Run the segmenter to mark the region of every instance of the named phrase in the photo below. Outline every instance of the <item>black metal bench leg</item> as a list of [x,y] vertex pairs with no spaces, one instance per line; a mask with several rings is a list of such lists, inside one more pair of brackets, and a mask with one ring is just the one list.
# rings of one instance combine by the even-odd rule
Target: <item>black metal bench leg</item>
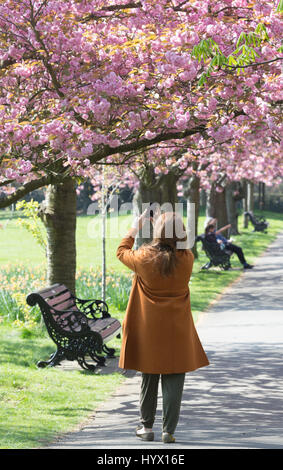
[[78,357],[77,360],[80,366],[85,370],[95,371],[97,366],[96,365],[87,363],[84,357]]
[[106,364],[106,358],[104,356],[100,356],[93,352],[89,353],[91,352],[88,353],[91,358],[96,362],[97,362],[98,367],[99,366],[105,366]]
[[115,357],[115,349],[113,348],[108,348],[104,343],[103,348],[103,350],[107,355],[108,358],[112,358]]
[[63,351],[59,347],[50,357],[48,361],[40,361],[37,363],[37,367],[42,368],[49,366],[51,367],[55,367],[55,366],[60,364],[61,361],[65,359],[65,355]]

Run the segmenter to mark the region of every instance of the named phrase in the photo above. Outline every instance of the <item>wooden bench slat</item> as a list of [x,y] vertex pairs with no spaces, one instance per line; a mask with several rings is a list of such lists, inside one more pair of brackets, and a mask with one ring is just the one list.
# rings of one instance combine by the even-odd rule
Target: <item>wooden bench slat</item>
[[[111,336],[112,337],[114,333],[117,334],[117,324],[114,324],[101,331],[100,333],[103,339],[105,340]],[[120,329],[120,324],[119,327]]]
[[51,288],[46,288],[41,290],[37,292],[41,297],[45,299],[49,297],[53,297],[58,295],[58,294],[69,290],[63,285],[59,285]]
[[[109,340],[111,335],[111,338],[116,335],[117,335],[121,328],[121,324],[120,323],[117,319],[111,318],[106,318],[108,319],[96,320],[91,320],[88,322],[92,331],[98,331],[102,337],[104,341],[107,339]],[[107,321],[107,320],[111,320],[112,321]]]
[[113,323],[119,321],[114,318],[110,317],[109,318],[101,319],[93,320],[95,319],[89,319],[88,322],[89,325],[93,331],[98,331],[108,327],[109,326]]
[[73,299],[69,299],[64,302],[57,304],[52,305],[53,308],[59,311],[62,310],[66,310],[79,311],[76,305],[75,304]]
[[68,291],[64,293],[56,296],[56,297],[49,298],[45,298],[45,300],[50,306],[54,306],[54,308],[56,304],[60,304],[60,302],[63,302],[68,299],[72,298],[73,302],[75,301],[73,299],[70,292]]

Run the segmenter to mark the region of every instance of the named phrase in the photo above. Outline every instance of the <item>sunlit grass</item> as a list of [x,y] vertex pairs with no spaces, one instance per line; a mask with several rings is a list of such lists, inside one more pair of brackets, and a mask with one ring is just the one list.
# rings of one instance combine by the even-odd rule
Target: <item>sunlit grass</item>
[[106,399],[123,379],[121,375],[116,373],[105,375],[94,374],[81,370],[65,370],[53,368],[37,369],[36,362],[39,358],[48,357],[55,348],[47,338],[22,339],[20,329],[13,329],[1,326],[0,331],[0,399],[1,403],[0,414],[0,448],[5,449],[30,448],[44,446],[61,433],[72,429],[93,412],[100,402]]

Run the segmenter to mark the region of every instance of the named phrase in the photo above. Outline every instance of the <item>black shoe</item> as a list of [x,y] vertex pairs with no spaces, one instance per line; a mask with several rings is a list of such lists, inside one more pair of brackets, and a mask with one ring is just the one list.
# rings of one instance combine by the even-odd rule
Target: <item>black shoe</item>
[[247,263],[246,262],[243,266],[244,269],[252,269],[254,266]]

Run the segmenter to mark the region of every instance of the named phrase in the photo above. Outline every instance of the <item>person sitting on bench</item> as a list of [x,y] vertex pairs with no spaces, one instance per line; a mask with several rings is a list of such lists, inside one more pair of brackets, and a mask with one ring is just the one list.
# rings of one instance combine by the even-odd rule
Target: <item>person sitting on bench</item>
[[228,250],[237,255],[239,260],[243,266],[244,269],[252,269],[253,267],[252,265],[248,264],[245,258],[242,248],[238,246],[233,244],[224,237],[221,232],[231,227],[231,223],[217,230],[213,223],[209,223],[205,229],[205,237],[208,242],[213,243],[218,242],[222,249]]

